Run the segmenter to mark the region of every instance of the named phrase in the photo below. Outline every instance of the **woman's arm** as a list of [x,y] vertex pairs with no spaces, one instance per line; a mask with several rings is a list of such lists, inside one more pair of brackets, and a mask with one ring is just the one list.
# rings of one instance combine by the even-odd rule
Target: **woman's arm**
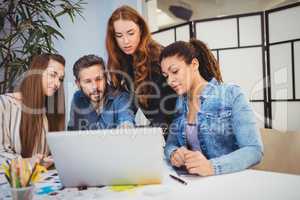
[[177,136],[180,132],[180,116],[179,116],[174,119],[174,120],[171,124],[169,129],[169,133],[167,137],[167,140],[166,145],[164,151],[166,159],[170,161],[172,153],[176,151],[176,150],[180,148],[180,145],[178,140],[178,136]]
[[239,149],[233,152],[223,156],[211,159],[209,160],[211,161],[216,175],[219,174],[229,173],[246,169],[253,165],[257,163],[262,159],[263,151],[263,147],[260,134],[258,129],[256,126],[255,116],[249,103],[239,87],[237,86],[232,86],[229,91],[232,100],[233,98],[232,107],[232,124],[233,130]]
[[135,116],[133,112],[130,108],[131,105],[130,98],[129,94],[126,92],[121,92],[121,93],[114,101],[115,107],[114,114],[118,115],[117,116],[116,122],[115,122],[118,128],[129,128],[134,127],[135,123]]
[[13,109],[8,109],[9,105],[9,103],[4,95],[0,95],[0,163],[8,159],[12,159],[16,157],[18,155],[11,149],[13,149],[13,145],[12,141],[15,137],[16,131],[14,134],[11,129],[9,125],[13,123],[14,124],[18,123],[16,122],[9,121],[6,119],[13,119],[17,120],[18,118],[17,116],[11,117],[13,116],[7,116],[12,114],[11,111]]

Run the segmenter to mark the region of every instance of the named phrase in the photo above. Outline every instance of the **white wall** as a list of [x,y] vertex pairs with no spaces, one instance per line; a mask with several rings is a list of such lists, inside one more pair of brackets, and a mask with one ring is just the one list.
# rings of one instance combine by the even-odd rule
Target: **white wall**
[[75,61],[80,57],[87,54],[94,54],[98,55],[102,57],[106,60],[105,42],[106,28],[107,22],[109,17],[113,11],[118,7],[122,5],[126,4],[136,9],[141,12],[142,8],[142,4],[140,0],[88,0],[86,5],[84,5],[83,15],[85,19],[83,19],[79,16],[77,16],[73,24],[68,16],[63,16],[60,20],[62,29],[61,31],[65,37],[65,40],[59,40],[55,42],[55,48],[64,56],[66,60],[65,79],[64,85],[65,89],[66,103],[66,122],[69,118],[70,101],[71,102],[73,94],[77,89],[75,85],[73,76],[72,67]]

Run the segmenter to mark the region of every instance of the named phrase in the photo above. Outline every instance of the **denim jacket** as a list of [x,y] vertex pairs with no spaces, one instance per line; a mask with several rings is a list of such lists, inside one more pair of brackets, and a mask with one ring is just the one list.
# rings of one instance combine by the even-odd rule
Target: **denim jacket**
[[[211,162],[214,169],[215,175],[239,171],[247,168],[257,163],[262,159],[263,147],[259,131],[256,125],[254,114],[249,103],[238,86],[229,84],[220,84],[213,78],[203,90],[200,96],[200,110],[197,114],[197,118],[196,122],[197,128],[197,134],[199,141],[201,150],[204,156]],[[165,155],[169,160],[173,151],[182,146],[187,146],[187,142],[185,134],[185,127],[187,123],[188,104],[186,96],[182,96],[177,99],[176,106],[177,114],[171,126],[165,149]]]
[[99,114],[95,110],[88,99],[81,90],[78,91],[74,94],[71,106],[70,119],[68,125],[68,130],[82,130],[103,129],[116,128],[122,125],[126,124],[130,126],[134,126],[135,122],[134,121],[135,116],[129,107],[130,107],[130,101],[129,94],[125,92],[113,91],[108,87],[108,92],[105,98],[104,106],[103,107]]

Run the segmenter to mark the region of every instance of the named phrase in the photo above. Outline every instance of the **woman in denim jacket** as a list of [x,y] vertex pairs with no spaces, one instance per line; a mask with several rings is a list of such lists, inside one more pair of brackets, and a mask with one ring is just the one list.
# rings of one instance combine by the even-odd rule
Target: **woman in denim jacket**
[[177,115],[171,126],[165,149],[165,155],[174,167],[182,167],[186,169],[188,173],[204,176],[215,175],[240,171],[260,162],[263,152],[263,148],[258,128],[256,126],[255,118],[253,112],[249,103],[239,87],[235,85],[227,84],[222,83],[222,79],[218,63],[211,52],[204,43],[198,40],[192,40],[189,42],[176,42],[166,47],[162,52],[160,58],[161,67],[163,75],[167,78],[168,83],[176,92],[179,96],[176,103]]

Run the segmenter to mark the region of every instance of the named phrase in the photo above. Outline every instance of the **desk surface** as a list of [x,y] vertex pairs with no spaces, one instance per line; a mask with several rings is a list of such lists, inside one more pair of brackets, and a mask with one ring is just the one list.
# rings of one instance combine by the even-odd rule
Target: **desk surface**
[[[181,177],[188,182],[187,186],[180,183],[170,178],[169,173],[175,173],[166,165],[164,178],[162,184],[158,185],[139,186],[125,191],[115,191],[119,188],[112,187],[94,188],[90,188],[80,191],[76,188],[67,188],[58,191],[47,194],[35,194],[34,200],[55,199],[108,199],[166,199],[176,199],[180,200],[187,199],[201,199],[218,200],[222,199],[239,200],[243,199],[244,200],[266,200],[270,199],[275,200],[300,200],[300,176],[278,173],[253,170],[246,170],[241,172],[217,176],[207,177]],[[52,186],[52,189],[60,186],[60,183],[56,183],[55,179],[50,180],[37,184],[36,192],[43,193],[41,189],[47,190],[47,187]],[[6,183],[5,184],[0,185],[0,199],[11,199],[10,194],[9,187]],[[56,171],[49,171],[46,176],[50,176]],[[2,177],[0,183],[3,183]]]

